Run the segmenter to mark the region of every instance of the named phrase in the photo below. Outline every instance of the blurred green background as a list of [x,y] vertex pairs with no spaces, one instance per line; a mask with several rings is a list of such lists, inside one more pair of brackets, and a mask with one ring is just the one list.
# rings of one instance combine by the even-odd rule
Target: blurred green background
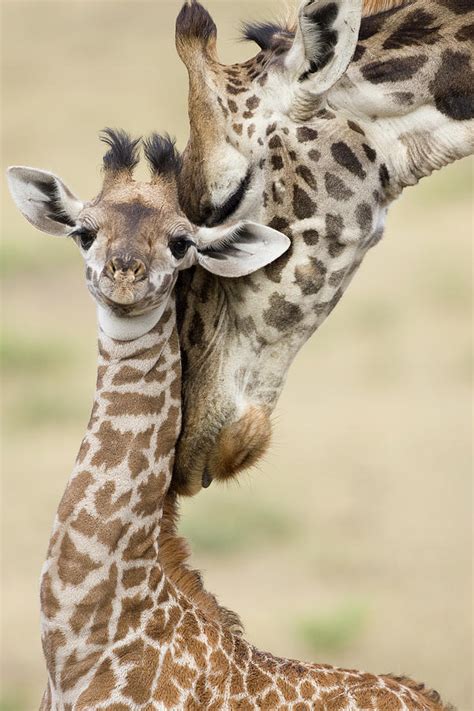
[[[472,163],[464,160],[408,191],[392,209],[385,239],[368,257],[345,298],[321,330],[303,350],[292,369],[275,417],[274,443],[264,463],[236,484],[212,489],[183,504],[182,530],[192,539],[195,563],[203,569],[208,587],[243,616],[249,640],[278,654],[384,672],[406,673],[428,682],[463,711],[472,709],[471,684],[471,301]],[[87,421],[95,379],[95,314],[82,277],[82,261],[71,244],[38,234],[16,213],[3,182],[1,266],[3,279],[3,550],[2,711],[37,709],[45,678],[39,635],[38,581],[53,517]],[[99,188],[102,151],[96,133],[106,125],[119,126],[141,135],[155,129],[175,133],[182,148],[187,136],[186,75],[174,51],[173,30],[180,1],[2,1],[2,161],[6,164],[29,164],[57,172],[80,196],[91,198]],[[225,62],[250,56],[254,48],[237,42],[239,20],[275,16],[272,1],[207,1],[219,26],[221,54]]]

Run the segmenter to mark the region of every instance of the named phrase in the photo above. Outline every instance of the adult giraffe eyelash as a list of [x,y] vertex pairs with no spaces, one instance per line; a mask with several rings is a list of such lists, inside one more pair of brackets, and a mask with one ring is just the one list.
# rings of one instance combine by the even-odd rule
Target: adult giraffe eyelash
[[250,170],[246,175],[235,192],[221,205],[213,208],[205,221],[206,226],[211,227],[215,226],[224,222],[233,215],[241,203],[249,188],[252,175]]

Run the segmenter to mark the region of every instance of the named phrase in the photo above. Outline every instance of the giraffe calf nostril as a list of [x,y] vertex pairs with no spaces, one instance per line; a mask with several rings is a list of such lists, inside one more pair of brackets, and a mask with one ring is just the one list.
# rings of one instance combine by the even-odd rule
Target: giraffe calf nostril
[[119,271],[122,267],[122,263],[120,259],[116,257],[113,257],[109,262],[110,271],[114,274],[115,272]]
[[133,273],[134,274],[136,279],[138,279],[145,276],[146,272],[145,264],[140,260],[136,259],[134,259],[131,267],[130,268]]
[[120,281],[125,280],[130,282],[144,280],[147,274],[147,269],[144,262],[142,260],[135,258],[128,258],[114,257],[109,259],[104,269],[104,274],[115,281]]

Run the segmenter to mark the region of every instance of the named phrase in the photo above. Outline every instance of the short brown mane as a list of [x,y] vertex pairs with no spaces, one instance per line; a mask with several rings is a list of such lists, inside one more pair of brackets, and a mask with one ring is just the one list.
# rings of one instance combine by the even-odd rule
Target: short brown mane
[[205,613],[208,618],[217,621],[236,634],[241,634],[243,630],[242,624],[237,614],[219,604],[215,596],[205,590],[201,573],[189,566],[190,549],[185,539],[179,536],[177,532],[178,517],[178,507],[176,495],[169,492],[165,499],[159,539],[159,559],[166,576],[187,599]]

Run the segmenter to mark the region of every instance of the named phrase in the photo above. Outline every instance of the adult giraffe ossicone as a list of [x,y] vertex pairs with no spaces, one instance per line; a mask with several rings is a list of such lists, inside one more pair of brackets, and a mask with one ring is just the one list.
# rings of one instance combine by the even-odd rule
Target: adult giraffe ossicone
[[244,35],[260,44],[261,51],[245,64],[221,65],[216,52],[216,27],[207,11],[195,0],[188,1],[177,19],[177,49],[189,72],[190,136],[179,181],[181,203],[190,219],[199,224],[215,225],[229,218],[251,218],[284,232],[292,239],[292,247],[280,260],[246,279],[230,283],[197,270],[182,277],[185,282],[179,312],[184,374],[183,431],[178,448],[174,479],[177,490],[191,495],[215,478],[228,478],[257,460],[270,440],[270,415],[279,396],[287,370],[298,351],[338,303],[367,251],[381,239],[388,205],[410,184],[455,160],[470,154],[474,148],[473,4],[466,0],[304,0],[295,26],[247,25]]
[[42,638],[48,671],[48,683],[40,711],[184,711],[258,711],[309,711],[313,709],[336,711],[350,707],[352,711],[444,711],[438,694],[411,680],[285,660],[259,651],[231,630],[229,616],[202,587],[183,564],[182,548],[175,536],[167,499],[181,414],[181,368],[173,288],[178,271],[198,260],[221,274],[246,274],[282,254],[289,240],[267,228],[245,222],[240,229],[199,229],[190,224],[178,208],[176,178],[179,161],[171,141],[156,136],[145,146],[154,173],[151,185],[132,181],[132,171],[137,159],[137,142],[109,131],[103,190],[94,202],[82,204],[54,174],[16,166],[8,171],[11,190],[19,209],[31,223],[47,233],[72,237],[80,246],[86,262],[87,284],[97,302],[99,315],[99,360],[96,393],[91,418],[71,478],[59,506],[41,581]]

